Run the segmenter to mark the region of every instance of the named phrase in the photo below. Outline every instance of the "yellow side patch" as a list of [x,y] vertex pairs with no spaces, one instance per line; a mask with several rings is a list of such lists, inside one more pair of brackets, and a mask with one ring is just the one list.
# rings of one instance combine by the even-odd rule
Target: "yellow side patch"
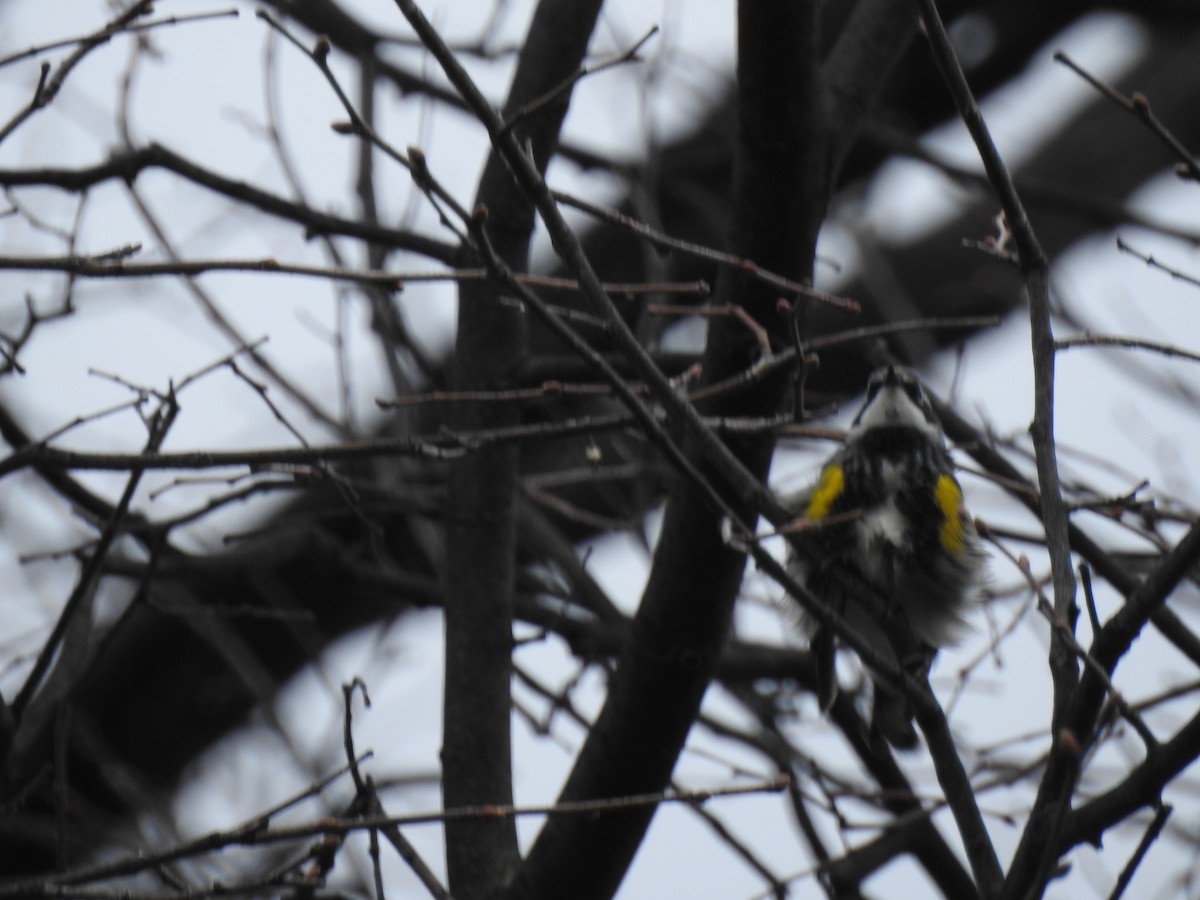
[[936,481],[933,492],[935,502],[941,514],[942,519],[939,528],[939,539],[943,548],[951,554],[961,553],[964,548],[964,529],[961,517],[962,499],[961,490],[952,476],[943,474]]
[[833,504],[844,489],[845,477],[842,467],[836,464],[829,464],[822,471],[817,485],[814,489],[804,514],[808,519],[817,520],[824,518],[829,512]]

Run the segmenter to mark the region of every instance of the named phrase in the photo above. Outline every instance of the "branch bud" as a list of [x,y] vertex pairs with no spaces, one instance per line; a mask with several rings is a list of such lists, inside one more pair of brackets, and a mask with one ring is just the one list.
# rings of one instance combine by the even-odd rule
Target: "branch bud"
[[312,52],[313,57],[321,66],[325,66],[327,58],[331,50],[331,43],[328,35],[320,34],[316,40]]

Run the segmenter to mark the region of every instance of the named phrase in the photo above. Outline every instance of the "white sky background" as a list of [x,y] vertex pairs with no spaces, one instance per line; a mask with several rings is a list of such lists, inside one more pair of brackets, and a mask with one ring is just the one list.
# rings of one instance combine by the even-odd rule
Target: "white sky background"
[[[230,826],[340,764],[340,683],[358,674],[368,683],[375,706],[357,717],[357,745],[378,753],[370,768],[377,778],[425,776],[426,785],[395,792],[386,799],[391,813],[435,809],[440,706],[440,615],[422,612],[385,629],[345,639],[285,690],[276,710],[291,741],[287,748],[265,728],[226,741],[203,761],[178,802],[191,832]],[[90,373],[93,368],[161,389],[232,350],[178,283],[160,280],[82,283],[74,317],[44,326],[20,358],[28,373],[0,384],[5,396],[35,435],[130,398],[127,390]],[[136,144],[156,140],[222,173],[290,194],[259,128],[265,121],[262,55],[269,30],[243,5],[240,18],[158,30],[150,36],[160,58],[139,68],[131,120]],[[663,31],[647,50],[651,91],[636,68],[611,71],[580,84],[565,129],[569,139],[633,160],[690,125],[733,68],[734,3],[686,4],[624,0],[610,4],[592,51],[619,52],[657,23]],[[1103,490],[1123,494],[1145,476],[1165,502],[1200,496],[1196,462],[1179,451],[1200,437],[1193,411],[1159,398],[1125,375],[1134,363],[1196,384],[1192,363],[1130,356],[1128,351],[1073,350],[1060,356],[1057,413],[1062,465]],[[89,535],[30,477],[0,480],[1,654],[38,647],[75,576],[64,564],[21,563],[17,557],[71,546]],[[339,404],[329,334],[336,316],[335,291],[324,281],[274,276],[209,275],[199,280],[249,338],[269,336],[268,354],[334,413]],[[1192,346],[1200,294],[1116,252],[1111,239],[1097,240],[1057,261],[1054,280],[1062,301],[1103,331]],[[89,57],[52,106],[0,147],[0,166],[77,165],[99,161],[118,142],[110,111],[131,47],[123,37]],[[984,108],[1010,163],[1031,149],[1030,124],[1089,97],[1077,79],[1048,58],[1060,46],[1091,71],[1110,78],[1135,57],[1140,38],[1131,21],[1107,14],[1061,37],[1039,54],[1026,78]],[[166,173],[150,172],[136,183],[187,258],[227,256],[322,261],[295,227],[270,224]],[[621,897],[751,897],[762,882],[686,809],[662,810],[622,889]],[[315,205],[353,215],[352,144],[327,127],[345,116],[318,72],[289,45],[278,43],[281,124]],[[1023,434],[1033,411],[1028,326],[1019,315],[969,347],[961,368],[948,356],[925,373],[939,391],[954,385],[961,410],[1002,434]],[[953,725],[975,745],[1042,725],[1047,702],[1046,626],[1034,620],[1005,646],[1004,659],[984,664],[977,681],[996,685],[995,695],[968,693],[955,709]],[[959,193],[916,163],[896,163],[876,181],[859,207],[839,210],[825,233],[821,252],[854,265],[854,230],[869,227],[902,242],[953,212]],[[166,449],[295,445],[246,385],[222,372],[187,390]],[[381,130],[397,145],[420,144],[436,176],[465,203],[472,197],[486,151],[482,130],[460,114],[400,103],[385,89]],[[718,800],[708,806],[781,873],[799,873],[810,865],[780,798]],[[0,12],[0,54],[89,31],[107,12],[96,0],[55,0],[53,17],[41,2],[11,0]],[[519,803],[552,802],[583,733],[559,716],[553,742],[536,738],[518,716],[516,770]],[[133,209],[121,184],[93,191],[77,250],[90,254],[141,241],[141,262],[165,258],[162,249]],[[621,607],[631,609],[639,597],[649,558],[632,537],[595,541],[588,564]],[[359,303],[351,302],[355,417],[366,424],[389,389]],[[1104,855],[1077,853],[1078,865],[1050,896],[1084,896],[1108,890],[1139,835],[1110,835]],[[453,289],[416,285],[401,298],[405,314],[431,348],[445,347],[453,338]],[[718,754],[718,761],[686,752],[676,774],[682,787],[706,787],[731,782],[731,763],[766,774],[765,763],[699,733],[692,744]],[[98,449],[139,449],[145,433],[128,411],[76,429],[63,444]],[[1164,176],[1136,200],[1147,211],[1194,228],[1200,216],[1196,190]],[[1149,631],[1134,650],[1139,680],[1122,683],[1131,700],[1164,688],[1176,658]],[[0,329],[18,325],[24,293],[51,304],[63,280],[0,272]],[[448,38],[472,41],[492,6],[483,0],[423,4]],[[407,176],[379,160],[384,219],[410,214],[432,232],[435,220],[426,204],[412,201]],[[1170,896],[1161,879],[1184,868],[1179,844],[1161,841],[1137,877],[1138,896]],[[963,481],[972,510],[987,520],[1033,529],[993,487],[968,474]],[[1120,228],[1130,242],[1187,272],[1200,272],[1200,252],[1181,242]],[[140,507],[157,516],[194,506],[212,486],[148,494],[174,477],[156,474],[141,494]],[[10,217],[0,221],[3,253],[62,253],[62,244]],[[569,656],[553,641],[523,649],[517,659],[557,685],[575,672]],[[246,528],[245,509],[236,507],[187,531],[191,549],[219,550],[226,533]],[[0,111],[15,110],[31,96],[38,64],[26,62],[0,70]],[[557,163],[550,172],[555,185],[605,201],[616,197],[613,180]],[[20,191],[17,200],[51,224],[68,228],[76,198],[51,191]],[[956,668],[977,656],[988,638],[981,616],[978,638],[941,657],[934,684],[949,697]],[[762,639],[779,640],[781,623],[765,604],[749,602],[739,615],[739,628]],[[962,128],[955,123],[928,137],[928,147],[959,163],[974,160]],[[361,1],[356,12],[398,35],[408,32],[393,3]],[[816,456],[798,455],[776,465],[775,480],[792,489],[809,478]],[[511,66],[505,62],[469,66],[497,102],[503,96]],[[333,437],[273,389],[271,396],[312,442]],[[520,41],[531,4],[522,2],[504,17],[499,44]],[[428,861],[441,867],[439,831],[429,826],[408,834]],[[586,716],[598,710],[603,686],[590,674],[572,696]],[[1129,535],[1090,516],[1077,520],[1096,536],[1137,549]],[[988,813],[1025,807],[1026,791],[984,796]],[[987,819],[1003,859],[1012,852],[1019,830]],[[160,15],[223,8],[224,4],[163,0]],[[28,669],[0,669],[0,691],[11,698]],[[1186,832],[1199,826],[1196,805],[1184,803],[1171,824]],[[83,480],[115,497],[125,477],[90,475]],[[738,712],[714,690],[705,711],[728,719]],[[399,863],[387,866],[398,897],[413,882]],[[883,875],[891,892],[919,883],[891,868]],[[917,784],[935,785],[920,753],[910,763]],[[992,577],[1005,587],[1017,578],[1011,567],[996,560]],[[1071,451],[1102,457],[1122,470],[1116,476]],[[755,579],[748,592],[755,598],[774,596],[773,587]],[[431,263],[398,255],[394,267],[430,269]],[[811,879],[794,885],[797,897],[820,896]],[[353,79],[335,55],[335,66],[353,96]],[[521,703],[544,709],[528,691],[517,690]],[[828,739],[828,764],[837,765],[837,741]],[[522,820],[523,838],[534,836],[537,820]],[[355,242],[343,242],[353,262],[362,261]],[[995,613],[1002,623],[1015,611],[1009,603]],[[413,63],[421,55],[397,49],[397,58]]]

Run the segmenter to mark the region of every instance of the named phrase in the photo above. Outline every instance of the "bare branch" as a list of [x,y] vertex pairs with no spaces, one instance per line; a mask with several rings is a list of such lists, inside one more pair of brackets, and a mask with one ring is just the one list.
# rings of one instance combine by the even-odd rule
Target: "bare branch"
[[1086,347],[1132,349],[1148,350],[1169,358],[1180,358],[1200,363],[1200,353],[1186,350],[1165,343],[1114,335],[1100,335],[1085,333],[1055,340],[1055,350],[1061,350]]
[[[144,22],[133,22],[120,29],[121,33],[130,34],[139,33],[166,26],[225,18],[236,18],[240,13],[235,7],[223,10],[180,15]],[[31,47],[19,52],[0,58],[0,68],[25,59],[32,58],[54,50],[96,40],[96,35],[92,34],[63,39]]]
[[104,881],[125,875],[148,871],[174,861],[191,858],[234,847],[263,846],[305,839],[345,835],[360,831],[465,820],[510,819],[531,816],[592,816],[618,813],[624,810],[678,803],[695,804],[731,797],[780,792],[786,789],[789,779],[781,778],[708,789],[675,790],[601,800],[543,805],[504,806],[484,805],[397,816],[363,816],[350,819],[325,818],[306,824],[270,828],[270,821],[277,813],[270,811],[233,829],[215,832],[168,849],[152,853],[143,853],[57,874],[48,878],[27,879],[0,884],[0,897],[25,898],[47,895],[40,891]]
[[582,79],[619,66],[640,61],[639,52],[659,31],[658,26],[653,26],[648,32],[626,51],[613,58],[594,65],[580,67],[573,73],[545,94],[518,107],[502,124],[502,133],[509,131],[525,118],[555,102],[565,102],[571,90]]
[[41,65],[39,80],[30,103],[0,128],[0,144],[33,115],[48,106],[54,99],[71,73],[92,51],[106,43],[115,35],[124,31],[137,19],[150,13],[152,9],[152,0],[138,0],[97,32],[79,41],[77,49],[59,65],[51,76],[51,65],[45,62]]
[[9,187],[41,185],[57,187],[67,191],[82,192],[95,185],[114,179],[132,184],[141,172],[154,168],[165,169],[206,188],[269,214],[304,226],[308,236],[331,234],[352,237],[389,247],[411,251],[448,264],[454,264],[456,246],[424,236],[324,213],[309,206],[284,199],[247,183],[224,177],[158,144],[152,144],[143,148],[115,152],[108,160],[93,167],[62,169],[49,168],[0,170],[0,186]]
[[[105,557],[120,532],[130,510],[134,494],[145,471],[145,467],[134,467],[110,519],[106,522],[89,559],[80,574],[76,586],[64,606],[30,673],[12,703],[12,711],[19,729],[25,712],[34,700],[36,692],[47,672],[63,638],[82,604],[91,597],[97,586]],[[156,412],[151,421],[145,452],[156,453],[165,439],[178,411],[174,396],[170,396]]]
[[556,201],[627,229],[653,245],[717,263],[736,270],[741,274],[787,293],[814,300],[850,312],[858,312],[860,308],[855,301],[816,290],[809,285],[784,277],[761,268],[753,261],[735,255],[674,238],[620,212],[560,191],[550,191]]
[[1086,81],[1102,94],[1143,123],[1151,133],[1173,152],[1180,161],[1177,171],[1180,175],[1200,182],[1200,166],[1193,155],[1152,112],[1148,98],[1140,93],[1126,96],[1085,70],[1060,50],[1054,54],[1054,60],[1065,65]]

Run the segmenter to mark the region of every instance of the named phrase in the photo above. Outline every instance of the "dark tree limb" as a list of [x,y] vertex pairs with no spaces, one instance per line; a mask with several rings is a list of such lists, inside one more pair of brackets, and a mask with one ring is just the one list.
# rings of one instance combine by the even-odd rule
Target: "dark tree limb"
[[[443,716],[442,789],[445,808],[512,803],[511,719],[512,633],[520,461],[516,445],[498,445],[468,454],[451,465],[444,521],[446,525],[446,660]],[[459,292],[458,326],[451,382],[453,390],[504,390],[517,385],[527,352],[526,318],[520,309],[501,301],[501,283],[464,283]],[[504,112],[506,120],[561,83],[581,66],[600,8],[600,1],[540,0],[522,48]],[[514,876],[519,858],[513,818],[480,818],[446,822],[447,863],[451,891],[464,900],[493,895]],[[511,270],[526,271],[535,213],[529,195],[519,189],[498,149],[489,155],[474,206],[486,219],[482,227],[492,250]],[[571,94],[569,87],[560,99],[520,118],[513,131],[542,174],[551,157]],[[521,411],[513,405],[479,403],[456,406],[450,424],[460,431],[515,426]],[[462,257],[475,261],[475,251],[464,246]]]
[[[723,544],[712,509],[691,492],[679,492],[671,503],[651,578],[635,625],[634,640],[622,659],[607,702],[565,788],[563,798],[614,796],[646,789],[663,789],[705,689],[741,576],[742,556]],[[746,102],[742,131],[742,166],[737,182],[734,250],[785,274],[810,272],[816,231],[830,190],[819,128],[815,7],[789,10],[788,28],[755,4],[742,6],[740,83]],[[513,896],[553,895],[586,885],[590,895],[607,896],[616,888],[648,824],[648,815],[632,813],[581,823],[554,820],[544,829],[515,885]],[[753,352],[743,329],[733,333],[716,326],[706,356],[706,373],[716,378]],[[769,321],[775,298],[742,286],[741,302],[759,321]],[[761,478],[771,448],[761,445],[740,448],[739,456]],[[778,383],[750,403],[771,408],[778,402]],[[744,514],[745,495],[734,504]],[[784,109],[782,134],[777,116]]]

